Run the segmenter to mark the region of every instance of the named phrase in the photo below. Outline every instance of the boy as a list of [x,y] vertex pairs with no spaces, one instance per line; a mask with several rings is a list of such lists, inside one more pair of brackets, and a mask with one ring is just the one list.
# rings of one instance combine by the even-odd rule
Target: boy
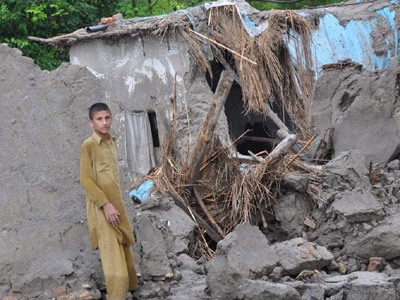
[[112,122],[111,109],[104,103],[95,103],[89,109],[89,124],[94,130],[94,134],[83,142],[80,155],[80,181],[86,193],[87,217],[92,250],[99,249],[101,262],[106,283],[107,295],[107,300],[125,300],[127,292],[137,288],[137,279],[133,256],[129,247],[135,243],[131,227],[122,198],[119,179],[119,171],[117,157],[117,150],[115,138],[109,134]]

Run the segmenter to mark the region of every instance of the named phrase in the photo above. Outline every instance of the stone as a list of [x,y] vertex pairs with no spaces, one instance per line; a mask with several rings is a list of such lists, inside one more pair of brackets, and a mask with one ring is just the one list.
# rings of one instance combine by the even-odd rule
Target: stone
[[308,189],[309,179],[303,176],[294,175],[290,174],[291,175],[284,176],[282,180],[282,187],[293,191],[297,191],[301,193],[305,193]]
[[384,215],[383,205],[380,202],[370,191],[366,191],[362,193],[358,192],[347,192],[343,193],[341,198],[336,200],[332,204],[332,208],[334,212],[344,217],[347,222],[364,222],[369,221],[372,219],[381,219]]
[[138,261],[140,271],[144,280],[165,280],[165,274],[172,273],[172,271],[167,254],[168,254],[173,246],[173,237],[167,222],[162,220],[156,215],[150,211],[146,211],[137,216],[135,220],[134,225],[136,236],[136,243],[135,248],[140,258]]
[[370,257],[372,253],[375,256],[382,257],[388,260],[395,258],[399,256],[400,238],[398,233],[400,232],[400,213],[396,213],[387,217],[378,224],[377,224],[367,233],[363,236],[354,240],[347,237],[344,244],[343,252],[360,257]]
[[[236,298],[228,298],[231,299],[256,300],[274,299],[275,300],[300,300],[302,299],[300,295],[295,288],[285,284],[273,283],[267,281],[257,280],[246,280],[240,283],[234,293]],[[229,299],[227,298],[218,298],[221,299]]]
[[391,161],[387,164],[387,168],[390,170],[399,170],[400,168],[400,160],[398,159],[396,159]]
[[54,290],[54,293],[56,297],[58,297],[64,294],[66,294],[67,290],[66,287],[62,286],[64,287],[59,287]]
[[289,283],[288,285],[294,288],[298,291],[301,296],[301,300],[310,300],[321,299],[325,299],[325,291],[323,285],[315,283],[302,283],[297,282],[293,283]]
[[338,272],[341,274],[345,274],[347,273],[347,269],[346,265],[342,262],[339,262],[337,263],[338,267]]
[[286,194],[282,195],[277,203],[272,206],[274,213],[275,217],[280,223],[282,229],[286,232],[292,236],[297,236],[301,234],[304,228],[304,221],[309,215],[310,211],[312,211],[313,203],[303,194],[295,192],[293,192]]
[[74,292],[69,294],[63,295],[56,297],[56,300],[94,300],[101,299],[101,293],[100,291],[96,289],[97,290],[82,290]]
[[[344,151],[338,154],[335,158],[331,160],[323,166],[324,170],[331,173],[342,176],[356,176],[359,178],[366,178],[369,172],[366,166],[365,159],[361,151],[357,150],[351,150],[349,151]],[[354,175],[350,174],[354,172]]]
[[316,224],[315,223],[311,218],[307,217],[306,217],[303,223],[303,224],[312,229],[315,229],[316,228]]
[[282,267],[278,266],[274,268],[268,277],[274,281],[278,281],[284,276],[282,276],[284,272],[284,269]]
[[326,248],[307,241],[301,238],[296,238],[291,240],[286,241],[272,245],[271,247],[279,259],[281,265],[284,270],[291,275],[298,275],[303,270],[317,270],[329,265],[334,258],[333,256]]
[[381,273],[369,272],[356,272],[351,274],[348,286],[349,288],[346,299],[351,300],[373,300],[377,299],[384,300],[394,300],[397,298],[396,293],[396,288],[393,282],[390,282],[390,278],[386,276],[377,276],[373,275],[371,276],[368,274],[379,274]]
[[279,259],[272,249],[267,240],[258,228],[246,222],[237,226],[234,231],[227,235],[223,240],[218,243],[214,258],[209,261],[206,267],[207,275],[207,284],[213,299],[233,299],[236,289],[241,282],[250,279],[257,279],[269,274],[278,263]]
[[387,264],[384,258],[380,257],[370,257],[368,266],[367,271],[372,272],[380,272],[384,270]]

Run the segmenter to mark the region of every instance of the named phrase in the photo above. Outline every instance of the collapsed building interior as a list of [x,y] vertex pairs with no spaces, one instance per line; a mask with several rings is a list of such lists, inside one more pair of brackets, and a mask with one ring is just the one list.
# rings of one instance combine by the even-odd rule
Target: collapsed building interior
[[[241,85],[234,81],[225,103],[224,110],[228,123],[230,136],[231,140],[236,141],[235,146],[238,152],[242,155],[248,156],[250,151],[255,154],[269,153],[278,143],[279,139],[276,134],[279,128],[274,122],[262,114],[255,112],[246,112],[245,102],[243,101]],[[211,91],[215,92],[222,70],[224,70],[224,66],[216,61],[211,61],[210,63],[213,76],[206,75]],[[289,121],[291,117],[286,113],[284,118],[283,116],[284,112],[277,101],[272,103],[272,109],[284,122],[290,130],[294,130]]]
[[[238,224],[248,220],[266,227],[265,215],[270,213],[270,205],[277,199],[280,192],[280,181],[284,174],[292,172],[309,172],[307,166],[296,160],[303,150],[297,142],[297,136],[304,146],[311,134],[306,119],[306,103],[311,95],[312,72],[310,72],[310,59],[307,49],[309,41],[309,25],[300,17],[292,13],[284,12],[277,12],[271,16],[270,29],[259,37],[259,43],[254,43],[248,35],[243,34],[244,30],[241,23],[236,17],[236,9],[232,7],[216,7],[210,14],[218,15],[219,23],[212,23],[211,36],[232,48],[223,50],[213,47],[215,59],[202,69],[208,70],[207,80],[211,90],[220,103],[221,97],[227,119],[234,152],[244,156],[253,155],[253,161],[248,165],[241,165],[236,155],[232,155],[231,149],[222,146],[212,123],[219,103],[213,100],[201,134],[188,157],[183,157],[174,145],[176,134],[173,128],[163,145],[163,161],[161,167],[145,178],[150,178],[156,182],[154,188],[160,193],[166,192],[173,197],[177,204],[195,219],[199,223],[200,243],[201,254],[212,258],[213,246]],[[295,66],[284,39],[285,34],[297,35],[298,41],[296,50],[298,58],[305,53],[304,66],[301,62]],[[243,51],[245,56],[258,62],[258,67],[236,56],[243,44],[248,44],[247,49]],[[229,41],[226,33],[238,30],[236,35],[244,39],[239,41]],[[320,192],[311,188],[308,192],[311,199]],[[288,154],[289,149],[298,146],[297,154]],[[227,82],[228,90],[221,88]],[[270,43],[271,39],[280,42]],[[222,18],[226,18],[225,22],[220,22]],[[283,132],[279,137],[278,130]]]

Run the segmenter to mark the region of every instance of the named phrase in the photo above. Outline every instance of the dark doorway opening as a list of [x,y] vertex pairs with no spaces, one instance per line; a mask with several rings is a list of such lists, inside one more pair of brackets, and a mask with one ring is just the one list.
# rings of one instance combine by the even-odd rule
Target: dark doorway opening
[[[246,132],[246,134],[237,141],[236,146],[237,151],[243,155],[249,155],[249,151],[256,154],[265,151],[269,152],[277,145],[277,132],[279,128],[271,120],[260,113],[252,112],[248,112],[246,115],[245,104],[243,100],[241,86],[235,80],[226,100],[224,108],[228,123],[230,136],[231,140],[235,140]],[[221,73],[224,69],[223,65],[216,61],[210,61],[213,74],[213,79],[207,74],[206,78],[211,90],[215,92]],[[283,111],[275,101],[272,109],[278,112],[278,116],[281,116]]]
[[233,141],[245,133],[246,134],[237,141],[236,146],[238,152],[243,155],[249,155],[249,151],[255,154],[267,151],[270,152],[275,147],[276,141],[276,134],[278,127],[270,120],[261,114],[259,113],[250,112],[246,114],[245,109],[245,105],[242,98],[242,90],[239,84],[235,82],[225,104],[225,113],[228,121],[229,131]]

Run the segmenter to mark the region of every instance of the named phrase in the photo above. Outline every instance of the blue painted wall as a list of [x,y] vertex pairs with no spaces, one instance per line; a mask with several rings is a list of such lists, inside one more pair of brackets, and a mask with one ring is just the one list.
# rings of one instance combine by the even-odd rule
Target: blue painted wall
[[[377,16],[368,20],[351,20],[345,25],[340,24],[337,18],[325,8],[317,9],[324,12],[324,16],[319,19],[319,27],[312,32],[312,41],[311,48],[313,56],[313,66],[316,78],[322,70],[322,66],[326,64],[335,63],[341,60],[350,59],[355,62],[362,64],[364,68],[371,71],[378,70],[383,70],[387,68],[391,57],[398,55],[398,31],[395,25],[395,20],[396,14],[393,5],[397,4],[397,0],[390,0],[384,8],[372,12]],[[386,22],[393,30],[385,37],[386,41],[387,50],[384,54],[379,56],[375,54],[373,47],[373,40],[371,34],[377,26],[379,22]],[[242,21],[248,33],[253,36],[256,36],[262,32],[267,25],[263,24],[255,25],[249,18],[246,11],[241,11]],[[293,39],[287,42],[293,54],[294,50]],[[390,44],[390,39],[394,44],[394,51]],[[305,15],[305,13],[300,14]]]
[[[388,68],[390,58],[398,54],[398,32],[395,26],[395,12],[389,5],[385,8],[375,11],[376,18],[368,20],[351,20],[345,25],[341,25],[338,20],[333,14],[327,13],[320,19],[319,28],[312,33],[312,51],[314,58],[314,68],[317,77],[323,65],[337,62],[349,58],[353,61],[362,64],[365,69],[373,71],[378,69],[381,70]],[[388,23],[392,29],[391,38],[394,42],[394,51],[390,49],[389,40],[386,35],[386,39],[387,51],[383,55],[377,56],[374,52],[371,34],[376,27],[378,22],[383,20]]]

